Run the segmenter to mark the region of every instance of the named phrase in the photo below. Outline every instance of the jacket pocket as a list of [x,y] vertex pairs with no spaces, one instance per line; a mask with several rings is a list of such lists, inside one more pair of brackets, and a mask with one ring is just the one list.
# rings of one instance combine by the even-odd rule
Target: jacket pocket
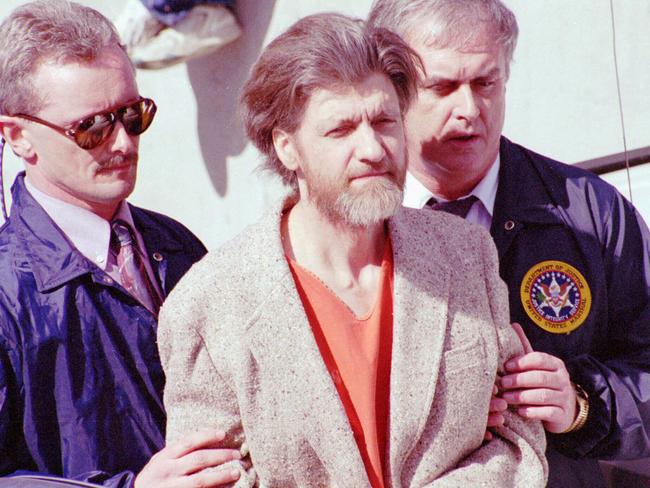
[[443,371],[448,375],[469,368],[476,368],[484,365],[486,360],[486,354],[483,341],[481,337],[477,336],[464,344],[444,352],[443,361]]

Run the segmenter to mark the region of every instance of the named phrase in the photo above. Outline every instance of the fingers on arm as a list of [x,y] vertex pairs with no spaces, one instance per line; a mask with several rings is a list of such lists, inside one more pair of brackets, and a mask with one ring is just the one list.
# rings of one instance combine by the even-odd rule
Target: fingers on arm
[[523,347],[525,355],[534,351],[532,346],[529,341],[524,332],[523,329],[519,323],[514,322],[511,325],[518,337]]
[[225,432],[210,429],[204,429],[188,435],[177,441],[166,446],[161,452],[166,454],[166,458],[177,459],[182,457],[197,450],[218,447],[219,443],[223,441],[225,437]]
[[235,481],[239,478],[241,472],[235,467],[221,467],[224,463],[241,459],[239,451],[234,449],[223,449],[218,447],[225,437],[223,433],[212,429],[193,433],[176,442],[170,444],[154,455],[150,461],[138,475],[135,484],[136,488],[155,486],[162,488],[174,488],[215,487]]
[[190,475],[201,471],[207,468],[219,466],[229,461],[242,459],[239,451],[231,449],[201,449],[187,454],[178,460],[179,464],[179,469],[182,474]]
[[[563,361],[558,358],[544,353],[534,352],[515,359],[509,362],[505,367],[512,373],[501,377],[501,387],[505,390],[502,396],[508,403],[516,406],[517,413],[523,417],[543,421],[546,429],[552,432],[561,432],[572,422],[575,415],[575,392],[568,372]],[[516,362],[515,368],[510,368],[512,362]]]
[[517,413],[523,417],[529,419],[542,421],[546,423],[555,423],[564,421],[566,416],[565,411],[560,406],[552,405],[537,406],[527,405],[517,409]]
[[488,416],[487,424],[487,428],[499,427],[505,424],[505,416],[501,413],[490,413]]
[[237,481],[240,476],[239,470],[235,468],[229,468],[225,469],[216,469],[204,470],[187,477],[185,481],[185,486],[192,488],[208,488],[217,487],[229,483]]
[[529,370],[504,376],[501,380],[501,386],[503,390],[524,389],[548,389],[562,391],[571,388],[570,378],[566,370],[556,370],[552,371],[542,370]]
[[504,399],[507,403],[517,405],[546,406],[563,405],[564,401],[564,396],[562,391],[544,388],[535,388],[508,392],[504,393]]
[[546,353],[540,352],[532,352],[507,361],[505,367],[508,373],[514,372],[535,370],[554,371],[566,370],[564,363],[561,359]]

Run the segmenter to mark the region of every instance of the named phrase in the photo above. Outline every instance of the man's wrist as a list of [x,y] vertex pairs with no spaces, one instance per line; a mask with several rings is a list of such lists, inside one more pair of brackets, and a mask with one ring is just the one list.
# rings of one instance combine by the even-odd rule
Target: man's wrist
[[575,418],[569,427],[560,433],[563,434],[577,431],[583,427],[587,420],[589,412],[589,406],[588,395],[584,389],[579,385],[572,382],[572,386],[576,393],[577,413]]

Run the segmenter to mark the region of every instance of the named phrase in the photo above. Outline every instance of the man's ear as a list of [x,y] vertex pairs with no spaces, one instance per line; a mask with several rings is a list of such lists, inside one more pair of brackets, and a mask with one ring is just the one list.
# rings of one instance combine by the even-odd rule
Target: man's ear
[[285,131],[277,128],[274,128],[272,132],[273,142],[276,153],[283,165],[288,169],[295,172],[299,167],[299,160],[298,153],[293,136]]
[[28,138],[25,135],[24,129],[21,123],[17,121],[15,117],[0,115],[0,134],[11,148],[16,155],[27,161],[32,160],[35,156],[35,152],[32,144]]

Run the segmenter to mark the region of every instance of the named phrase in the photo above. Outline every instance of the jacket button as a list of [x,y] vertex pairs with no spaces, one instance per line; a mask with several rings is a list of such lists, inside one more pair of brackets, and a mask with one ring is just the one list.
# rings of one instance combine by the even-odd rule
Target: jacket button
[[163,256],[158,252],[154,252],[152,256],[155,261],[160,262],[163,260]]
[[515,226],[515,222],[511,220],[509,220],[505,222],[504,227],[506,231],[511,231]]

